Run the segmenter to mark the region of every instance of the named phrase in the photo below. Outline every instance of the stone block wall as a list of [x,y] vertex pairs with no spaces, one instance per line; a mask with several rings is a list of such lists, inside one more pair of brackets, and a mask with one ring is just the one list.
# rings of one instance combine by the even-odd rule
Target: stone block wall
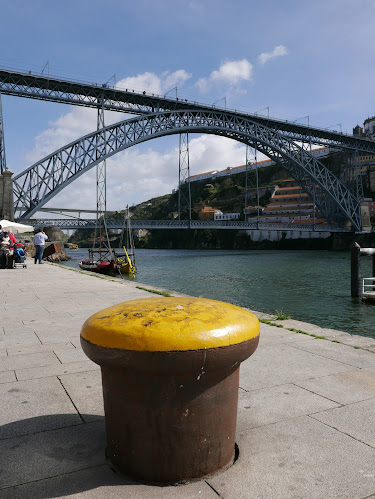
[[6,219],[12,221],[14,221],[13,191],[12,178],[13,173],[8,170],[3,172],[0,176],[0,219]]

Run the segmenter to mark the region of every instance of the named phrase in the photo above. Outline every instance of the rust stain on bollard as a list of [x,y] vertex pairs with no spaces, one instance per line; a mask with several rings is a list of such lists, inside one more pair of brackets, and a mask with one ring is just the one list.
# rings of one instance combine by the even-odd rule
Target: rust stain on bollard
[[225,468],[233,462],[234,455],[240,363],[251,355],[257,347],[259,338],[259,322],[253,314],[239,307],[218,301],[194,298],[151,298],[126,302],[96,313],[84,323],[81,333],[82,347],[89,358],[101,366],[107,434],[107,456],[112,466],[119,471],[139,480],[155,483],[178,483],[199,478]]

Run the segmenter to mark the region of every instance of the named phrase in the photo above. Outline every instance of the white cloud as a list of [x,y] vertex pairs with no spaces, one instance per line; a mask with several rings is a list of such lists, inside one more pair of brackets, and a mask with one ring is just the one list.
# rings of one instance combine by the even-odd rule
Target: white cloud
[[202,173],[208,171],[224,169],[229,166],[238,166],[245,163],[245,145],[227,138],[214,135],[202,135],[190,140],[189,146],[190,160],[190,171],[191,175]]
[[[95,109],[80,107],[71,107],[71,111],[62,115],[58,120],[49,123],[49,128],[36,137],[33,149],[25,156],[30,165],[63,146],[87,134],[95,131],[97,127],[97,112]],[[153,73],[148,72],[132,77],[125,78],[117,83],[116,87],[126,89],[134,90],[140,92],[145,91],[149,93],[163,94],[173,87],[181,87],[192,76],[183,69],[173,72],[165,71],[159,76]],[[121,113],[105,111],[105,123],[107,126],[114,123],[132,117]]]
[[73,107],[70,112],[63,114],[57,121],[48,123],[51,126],[36,137],[33,149],[26,155],[27,161],[31,164],[39,160],[63,146],[84,135],[94,131],[96,127],[97,111],[94,109],[79,107]]
[[[148,149],[134,147],[119,153],[107,160],[107,210],[122,210],[127,204],[132,205],[162,195],[170,193],[178,185],[178,137],[175,136],[175,146],[169,146],[165,152],[159,152],[151,148],[152,141]],[[202,173],[213,170],[221,170],[229,166],[238,166],[245,163],[245,146],[233,140],[213,135],[204,135],[194,136],[190,135],[189,147],[190,155],[190,171],[191,175]],[[96,197],[96,186],[95,167],[71,184],[54,198],[49,204],[53,206],[64,207],[83,207],[95,209]]]
[[165,71],[160,76],[150,72],[146,72],[133,77],[125,78],[119,81],[116,85],[117,88],[132,90],[139,92],[145,91],[148,93],[153,93],[161,95],[171,89],[171,87],[182,87],[187,80],[191,78],[191,74],[184,70],[181,69],[173,72]]
[[251,81],[252,79],[253,67],[251,63],[245,59],[235,61],[229,61],[222,64],[218,70],[214,70],[208,78],[201,78],[197,81],[197,85],[201,92],[206,92],[213,83],[221,83],[228,84],[231,86],[237,85],[244,81]]
[[263,65],[270,60],[275,58],[277,57],[284,56],[288,54],[286,47],[282,45],[279,45],[274,48],[272,52],[265,52],[260,54],[258,58],[258,62]]
[[192,75],[184,70],[178,70],[172,73],[167,72],[162,74],[163,79],[162,82],[162,87],[163,93],[169,90],[170,88],[175,87],[181,87],[187,80],[191,78]]

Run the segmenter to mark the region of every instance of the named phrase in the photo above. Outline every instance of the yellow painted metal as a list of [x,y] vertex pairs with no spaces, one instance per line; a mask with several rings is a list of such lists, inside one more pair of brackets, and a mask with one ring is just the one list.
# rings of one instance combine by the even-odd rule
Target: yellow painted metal
[[128,273],[131,274],[135,273],[136,269],[135,267],[131,261],[128,254],[126,249],[124,245],[123,247],[126,257],[128,265]]
[[234,305],[222,302],[200,298],[157,297],[153,298],[128,301],[103,310],[91,316],[84,324],[81,331],[81,336],[90,342],[102,347],[141,351],[184,351],[222,347],[240,343],[258,336],[260,328],[258,319],[250,312]]

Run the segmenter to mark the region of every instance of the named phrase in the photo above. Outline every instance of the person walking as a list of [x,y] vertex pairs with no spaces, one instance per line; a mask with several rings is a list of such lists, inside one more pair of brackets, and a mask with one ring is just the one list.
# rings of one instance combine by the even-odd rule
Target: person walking
[[34,264],[36,264],[38,260],[40,265],[41,263],[42,265],[42,260],[44,249],[45,242],[48,238],[48,237],[42,229],[38,229],[40,230],[35,234],[33,241],[33,242],[35,246],[35,251]]

